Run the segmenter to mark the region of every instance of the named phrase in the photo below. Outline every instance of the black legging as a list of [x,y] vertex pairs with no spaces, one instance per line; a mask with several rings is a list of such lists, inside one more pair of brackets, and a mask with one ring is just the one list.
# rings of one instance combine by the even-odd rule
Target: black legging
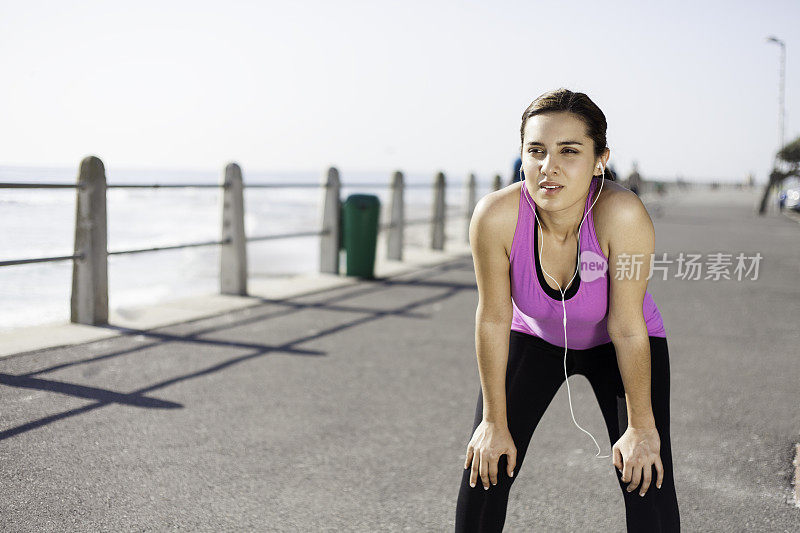
[[[506,381],[507,420],[510,433],[517,448],[517,459],[513,478],[507,475],[507,455],[502,455],[498,462],[498,483],[485,490],[479,474],[475,487],[469,485],[471,467],[464,469],[458,496],[455,527],[456,532],[501,532],[504,524],[510,488],[517,477],[536,426],[564,380],[564,350],[537,337],[510,330]],[[669,425],[669,398],[670,380],[668,346],[665,338],[650,336],[651,365],[651,400],[654,418],[660,439],[660,457],[665,471],[661,489],[656,487],[657,471],[652,467],[652,481],[644,497],[638,495],[643,481],[631,493],[625,490],[630,483],[621,481],[622,474],[610,463],[613,457],[607,459],[616,475],[624,497],[628,532],[670,533],[679,531],[679,512],[674,484]],[[627,411],[623,385],[612,342],[584,350],[569,349],[567,357],[567,375],[582,374],[588,378],[604,417],[612,446],[627,428]],[[483,396],[480,389],[472,431],[467,438],[467,444],[482,419]]]

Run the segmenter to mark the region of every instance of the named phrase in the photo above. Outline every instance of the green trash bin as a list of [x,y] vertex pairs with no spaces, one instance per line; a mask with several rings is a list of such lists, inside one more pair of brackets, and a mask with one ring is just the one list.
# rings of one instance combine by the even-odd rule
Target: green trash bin
[[380,202],[378,196],[363,194],[354,194],[349,196],[342,205],[341,214],[341,233],[342,237],[341,246],[346,252],[346,275],[364,278],[374,279],[374,271],[380,211]]

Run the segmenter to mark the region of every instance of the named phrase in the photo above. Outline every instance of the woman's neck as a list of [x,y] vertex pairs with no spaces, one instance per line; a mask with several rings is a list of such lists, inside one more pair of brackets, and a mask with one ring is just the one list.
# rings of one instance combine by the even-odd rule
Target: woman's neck
[[567,244],[571,241],[573,236],[577,236],[580,227],[582,231],[581,221],[585,226],[584,214],[587,192],[582,200],[567,208],[556,211],[547,211],[537,208],[536,215],[543,234],[548,236],[548,241],[561,245]]
[[537,214],[542,234],[547,236],[549,242],[554,242],[559,245],[566,245],[571,241],[573,236],[577,236],[583,213],[582,211],[575,213],[574,210],[569,209],[553,213],[538,212]]

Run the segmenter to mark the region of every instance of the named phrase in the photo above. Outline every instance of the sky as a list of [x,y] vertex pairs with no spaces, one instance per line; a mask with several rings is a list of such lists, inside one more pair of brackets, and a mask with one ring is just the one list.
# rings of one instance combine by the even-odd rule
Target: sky
[[388,178],[393,170],[459,176],[473,171],[480,180],[509,175],[520,144],[519,131],[522,112],[540,93],[560,87],[586,93],[603,111],[608,121],[609,163],[626,177],[635,159],[644,178],[733,181],[752,173],[764,182],[779,144],[778,111],[780,47],[765,40],[771,34],[786,42],[786,143],[800,135],[800,43],[800,1],[629,2],[597,1],[270,1],[12,1],[0,1],[0,166],[75,167],[87,154],[101,157],[108,171],[125,168],[216,170],[235,160],[245,171],[320,171],[335,165],[341,173],[373,171]]

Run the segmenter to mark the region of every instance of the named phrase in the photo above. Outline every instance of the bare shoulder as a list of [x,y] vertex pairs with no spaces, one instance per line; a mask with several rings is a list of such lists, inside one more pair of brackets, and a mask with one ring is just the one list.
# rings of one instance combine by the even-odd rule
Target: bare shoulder
[[510,252],[517,221],[518,211],[522,182],[515,182],[496,191],[491,192],[484,196],[477,202],[470,227],[476,226],[475,231],[476,237],[480,235],[492,240],[497,246],[501,245],[507,258]]
[[477,203],[469,224],[469,239],[472,253],[479,296],[478,303],[478,324],[491,322],[510,326],[512,318],[511,291],[509,274],[510,264],[508,255],[516,225],[520,186],[517,182],[483,196]]
[[598,241],[604,253],[608,258],[610,242],[616,230],[625,229],[648,227],[652,233],[652,222],[646,209],[640,198],[636,194],[619,184],[613,181],[606,180],[596,203],[592,209],[595,229]]

